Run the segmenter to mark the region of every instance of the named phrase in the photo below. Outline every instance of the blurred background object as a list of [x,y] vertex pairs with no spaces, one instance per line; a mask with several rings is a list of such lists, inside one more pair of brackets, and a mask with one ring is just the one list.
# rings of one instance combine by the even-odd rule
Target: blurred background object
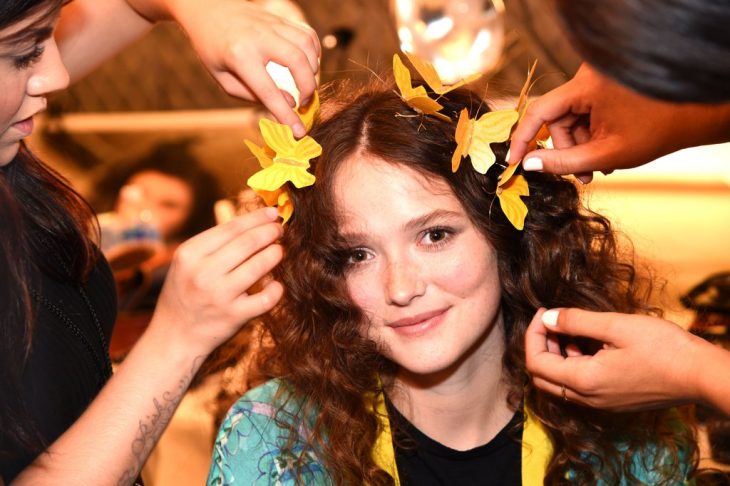
[[[711,342],[730,350],[730,271],[711,275],[690,289],[681,299],[682,304],[695,312],[695,318],[691,325],[690,330],[694,333]],[[707,407],[697,406],[697,416],[703,427],[711,460],[724,466],[730,471],[730,418]]]
[[504,44],[504,6],[501,0],[393,0],[393,7],[400,46],[402,51],[416,54],[420,58],[431,62],[444,82],[448,84],[452,84],[477,72],[491,74],[501,60]]

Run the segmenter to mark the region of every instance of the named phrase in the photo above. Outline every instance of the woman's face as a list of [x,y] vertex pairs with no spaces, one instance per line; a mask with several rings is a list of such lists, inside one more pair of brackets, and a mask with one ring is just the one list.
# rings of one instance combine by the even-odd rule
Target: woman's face
[[52,34],[58,17],[43,11],[0,30],[0,167],[12,161],[18,150],[20,141],[33,131],[33,116],[46,108],[46,95],[66,87],[69,81],[68,73],[61,61],[58,49]]
[[493,359],[501,360],[502,336],[500,305],[500,285],[495,251],[472,223],[464,209],[444,181],[428,180],[413,170],[366,155],[353,157],[340,167],[335,177],[335,200],[341,220],[340,232],[348,243],[346,278],[350,298],[365,314],[368,322],[363,331],[367,337],[378,343],[386,356],[411,374],[424,375],[448,370],[474,360]]
[[188,183],[176,177],[152,170],[146,170],[136,174],[129,179],[126,187],[134,187],[138,191],[139,199],[132,201],[120,196],[117,203],[117,212],[124,216],[132,212],[148,211],[150,220],[158,230],[165,241],[171,241],[183,227],[192,213],[194,194]]

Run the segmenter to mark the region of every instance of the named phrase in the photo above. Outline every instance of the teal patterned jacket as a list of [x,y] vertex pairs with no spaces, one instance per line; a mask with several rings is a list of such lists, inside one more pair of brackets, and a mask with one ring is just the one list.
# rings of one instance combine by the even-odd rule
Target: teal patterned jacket
[[[309,437],[314,417],[302,420],[300,409],[301,404],[289,394],[289,399],[276,397],[277,392],[282,386],[282,380],[272,380],[249,391],[232,406],[220,428],[215,442],[211,467],[207,481],[207,486],[292,486],[302,484],[309,486],[334,486],[322,462],[311,449],[307,454],[300,480],[296,479],[295,456],[283,449],[289,439],[287,429],[279,425],[274,419],[279,408],[283,408],[290,423],[298,422],[298,440],[293,449],[293,453],[298,456],[303,449],[304,440]],[[633,458],[632,473],[641,480],[640,484],[651,485],[658,483],[657,473],[645,467],[647,457],[637,456]],[[637,484],[624,478],[617,486],[634,486]],[[684,460],[682,466],[684,477],[689,468]],[[683,480],[673,484],[680,485],[691,484]],[[598,481],[596,486],[607,486],[605,482]]]

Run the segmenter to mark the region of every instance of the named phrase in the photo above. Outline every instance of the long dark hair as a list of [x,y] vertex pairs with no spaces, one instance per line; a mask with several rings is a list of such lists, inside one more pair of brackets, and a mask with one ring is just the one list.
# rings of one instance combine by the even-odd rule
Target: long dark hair
[[[19,451],[38,452],[45,446],[26,414],[21,391],[21,376],[32,345],[34,326],[34,305],[29,292],[38,283],[36,275],[42,272],[73,284],[80,284],[85,281],[97,261],[98,253],[92,238],[98,231],[91,209],[58,173],[46,166],[21,143],[20,151],[13,161],[0,169],[0,247],[2,251],[0,279],[0,384],[5,393],[0,403],[0,455],[17,456]],[[56,260],[48,260],[51,254]]]
[[[274,272],[286,289],[283,301],[272,314],[264,317],[265,327],[274,344],[261,357],[262,378],[282,377],[303,401],[305,415],[318,417],[311,437],[302,439],[321,456],[336,484],[392,484],[392,478],[373,463],[372,450],[378,431],[377,419],[363,398],[379,391],[377,373],[387,379],[395,369],[378,351],[376,345],[360,335],[362,312],[350,301],[345,282],[345,244],[340,240],[333,186],[338,164],[361,152],[447,183],[473,222],[498,253],[505,332],[504,379],[510,388],[510,405],[519,409],[526,402],[534,416],[544,424],[556,450],[548,465],[545,484],[566,484],[566,474],[571,473],[571,484],[594,484],[599,476],[609,484],[618,483],[622,475],[632,479],[630,468],[636,453],[656,475],[657,484],[672,484],[681,474],[681,458],[694,458],[695,444],[689,430],[681,425],[672,411],[616,415],[580,408],[540,392],[532,384],[525,366],[523,340],[527,325],[539,307],[577,306],[592,310],[659,314],[646,305],[651,282],[638,276],[630,255],[624,256],[609,221],[583,207],[575,184],[556,176],[538,173],[525,174],[530,186],[529,213],[523,231],[517,231],[506,219],[495,198],[497,166],[484,176],[466,167],[452,174],[450,160],[455,147],[454,134],[459,111],[466,106],[473,118],[490,110],[484,102],[464,88],[450,93],[440,100],[452,122],[417,115],[404,104],[391,85],[371,85],[360,91],[345,86],[323,105],[323,121],[310,133],[323,147],[323,154],[312,164],[317,178],[314,187],[291,191],[295,209],[282,240],[285,250],[284,262]],[[278,421],[296,438],[296,422],[285,416]],[[507,144],[492,144],[499,162],[504,163]]]
[[555,0],[557,10],[575,47],[586,60],[612,78],[646,95],[673,101],[710,102],[730,101],[730,31],[730,4],[724,0],[614,0],[597,2],[593,0]]

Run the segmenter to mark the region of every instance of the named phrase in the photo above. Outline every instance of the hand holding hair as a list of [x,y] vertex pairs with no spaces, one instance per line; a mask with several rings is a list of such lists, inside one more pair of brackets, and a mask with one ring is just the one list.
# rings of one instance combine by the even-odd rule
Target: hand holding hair
[[[513,134],[509,162],[513,164],[524,158],[523,165],[524,170],[536,170],[559,174],[580,174],[582,182],[590,182],[593,171],[610,172],[614,170],[635,167],[682,148],[705,144],[717,143],[729,140],[730,104],[714,105],[664,102],[643,96],[604,76],[588,64],[583,64],[573,79],[532,102]],[[543,125],[547,126],[556,149],[545,149],[528,152],[528,144]]]
[[[704,402],[730,415],[730,353],[693,335],[671,322],[651,316],[586,311],[579,309],[539,310],[528,327],[525,338],[526,365],[533,378],[534,384],[541,389],[576,403],[616,411],[634,411],[676,405],[691,402]],[[584,355],[573,350],[567,357],[562,357],[556,338],[558,333],[593,338],[605,344],[595,355]]]
[[183,243],[176,252],[162,291],[150,326],[163,326],[171,341],[190,354],[206,355],[236,333],[244,323],[270,310],[282,296],[283,288],[277,281],[269,281],[255,293],[250,288],[279,263],[283,255],[281,246],[276,243],[283,233],[282,225],[277,220],[277,211],[273,208],[263,208],[251,212],[208,230]]

